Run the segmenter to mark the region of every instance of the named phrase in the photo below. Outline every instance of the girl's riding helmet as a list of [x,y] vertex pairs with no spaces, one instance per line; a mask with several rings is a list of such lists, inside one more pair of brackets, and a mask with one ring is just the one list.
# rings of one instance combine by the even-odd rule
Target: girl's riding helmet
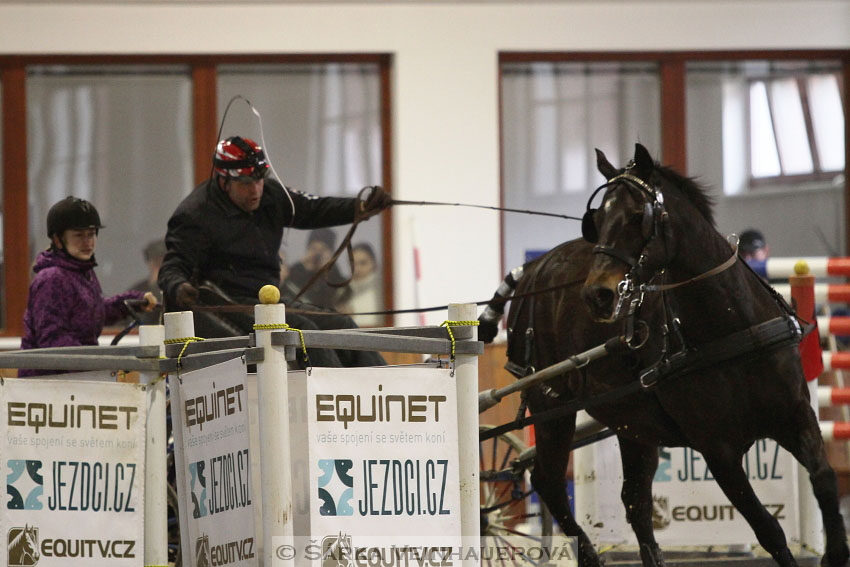
[[47,233],[49,238],[55,235],[62,235],[65,230],[76,229],[94,228],[98,230],[105,227],[101,224],[100,217],[95,207],[89,202],[83,199],[70,196],[52,205],[48,212],[47,219]]
[[251,139],[234,136],[221,141],[217,145],[213,163],[215,172],[221,176],[230,177],[250,177],[254,179],[261,179],[265,177],[269,168],[263,149]]

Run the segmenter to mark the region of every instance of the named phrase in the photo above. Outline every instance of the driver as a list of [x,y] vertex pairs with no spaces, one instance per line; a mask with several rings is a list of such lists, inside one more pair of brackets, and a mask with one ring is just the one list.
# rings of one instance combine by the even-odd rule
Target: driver
[[[361,202],[353,198],[321,197],[286,188],[275,179],[268,177],[269,164],[262,148],[252,139],[233,136],[219,142],[216,147],[212,178],[201,183],[180,203],[168,222],[166,241],[167,250],[158,278],[167,310],[190,310],[199,300],[199,288],[206,280],[215,285],[232,301],[245,304],[256,304],[259,289],[265,284],[278,285],[280,276],[280,249],[284,228],[313,229],[353,223],[356,207],[361,207],[360,218],[372,217],[390,206],[391,198],[382,188],[374,186],[366,200]],[[381,356],[374,352],[313,349],[309,353],[312,364],[318,366],[372,366],[385,364]],[[350,317],[333,313],[308,316],[287,312],[287,322],[297,329],[326,329],[357,328]],[[234,326],[243,334],[251,333],[253,320],[248,315],[229,312],[216,315],[230,323],[230,332],[212,324],[210,318],[196,316],[196,332],[203,337],[217,337],[230,335]]]

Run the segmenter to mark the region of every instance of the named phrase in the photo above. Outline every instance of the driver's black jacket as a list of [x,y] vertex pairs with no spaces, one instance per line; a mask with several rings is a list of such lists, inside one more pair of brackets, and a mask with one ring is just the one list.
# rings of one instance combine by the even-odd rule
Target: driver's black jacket
[[249,213],[239,209],[214,179],[200,184],[180,203],[168,222],[166,241],[167,252],[159,272],[158,283],[163,291],[166,305],[170,309],[176,308],[175,293],[180,283],[189,282],[196,286],[204,280],[210,280],[233,298],[256,299],[259,289],[266,284],[279,285],[280,261],[279,253],[284,227],[304,229],[327,227],[351,223],[354,218],[356,200],[352,198],[320,197],[289,189],[295,210],[294,221],[292,206],[281,184],[274,179],[266,179],[260,205],[257,210]]

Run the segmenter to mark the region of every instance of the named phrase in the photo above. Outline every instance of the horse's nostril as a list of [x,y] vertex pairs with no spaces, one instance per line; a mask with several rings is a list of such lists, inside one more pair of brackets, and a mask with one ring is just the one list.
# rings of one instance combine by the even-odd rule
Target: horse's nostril
[[598,307],[602,308],[610,306],[613,301],[614,296],[614,292],[608,288],[602,287],[597,287],[594,291],[594,300]]
[[582,295],[591,308],[598,310],[604,310],[611,307],[615,295],[613,291],[603,286],[592,286],[583,290]]

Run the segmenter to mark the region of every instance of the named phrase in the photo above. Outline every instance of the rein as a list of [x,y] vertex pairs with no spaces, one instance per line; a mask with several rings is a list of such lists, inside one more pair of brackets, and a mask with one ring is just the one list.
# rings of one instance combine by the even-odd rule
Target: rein
[[[353,274],[353,252],[351,244],[351,240],[359,223],[373,216],[366,214],[364,204],[363,193],[371,187],[365,187],[358,193],[355,203],[355,216],[350,228],[332,256],[300,289],[293,300],[297,300],[324,275],[331,269],[345,249],[349,262],[350,273]],[[426,201],[391,200],[390,205],[449,206],[476,208],[541,216],[546,216],[572,220],[583,220],[579,217],[538,211],[470,204]],[[326,282],[332,287],[344,287],[349,284],[352,278],[351,276],[340,282]],[[361,313],[372,315],[417,312],[415,309],[406,311]]]
[[354,262],[351,241],[354,234],[359,224],[374,215],[368,214],[365,209],[365,201],[362,195],[368,190],[372,191],[372,188],[367,186],[359,191],[355,201],[355,206],[354,219],[349,230],[336,250],[329,260],[318,270],[313,275],[308,281],[298,292],[293,300],[294,301],[298,299],[335,265],[336,261],[345,249],[349,262],[349,277],[340,282],[326,282],[332,287],[345,287],[351,280],[354,272],[353,268]]
[[471,204],[425,201],[392,200],[391,205],[443,206],[450,206],[485,209],[497,211],[517,213],[541,216],[546,216],[566,219],[571,220],[582,220],[582,218],[568,215],[538,211],[500,207]]
[[[347,315],[351,316],[364,315],[387,315],[419,313],[448,310],[449,304],[424,308],[420,308],[352,313],[343,313],[336,311],[327,311],[311,310],[287,307],[287,312],[310,315],[327,316]],[[510,301],[543,294],[559,290],[575,284],[579,279],[534,291],[503,297],[489,299],[475,302],[477,306],[497,304],[498,305],[505,304]],[[222,312],[253,313],[254,304],[239,304],[211,305],[196,305],[191,308],[192,312]]]

